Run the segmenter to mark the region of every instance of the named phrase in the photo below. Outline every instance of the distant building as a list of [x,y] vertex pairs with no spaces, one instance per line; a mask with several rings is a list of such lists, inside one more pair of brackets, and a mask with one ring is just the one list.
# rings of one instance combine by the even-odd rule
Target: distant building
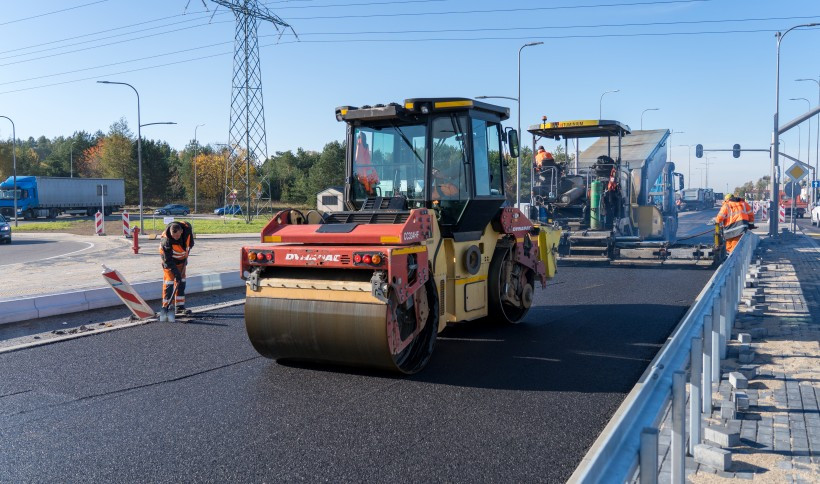
[[335,212],[343,210],[343,186],[333,186],[321,191],[317,195],[317,210],[324,212]]

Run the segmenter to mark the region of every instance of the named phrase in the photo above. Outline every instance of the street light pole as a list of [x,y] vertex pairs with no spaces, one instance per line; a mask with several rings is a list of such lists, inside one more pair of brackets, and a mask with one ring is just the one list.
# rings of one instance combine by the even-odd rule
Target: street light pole
[[671,130],[668,142],[667,141],[668,147],[669,157],[667,161],[672,161],[672,135],[675,134],[685,134],[685,132]]
[[797,28],[804,27],[812,27],[820,25],[820,23],[810,23],[793,26],[782,33],[776,32],[776,58],[775,111],[773,119],[773,130],[772,141],[773,149],[771,169],[772,187],[771,194],[770,211],[769,236],[776,236],[778,231],[779,191],[779,187],[777,178],[779,163],[779,92],[780,70],[780,50],[782,39],[791,31]]
[[602,118],[602,100],[604,96],[605,95],[609,93],[616,93],[621,91],[617,89],[615,90],[606,91],[600,96],[599,103],[599,120],[603,119]]
[[518,53],[518,92],[517,101],[518,121],[517,125],[519,138],[519,155],[517,159],[516,168],[516,206],[520,211],[521,176],[521,152],[522,152],[520,140],[524,138],[521,132],[521,53],[524,48],[531,46],[542,45],[544,42],[531,42],[520,46]]
[[12,140],[13,174],[13,206],[15,226],[16,228],[18,226],[17,205],[17,201],[18,197],[17,192],[17,186],[16,179],[17,175],[16,168],[16,129],[13,120],[9,117],[0,115],[0,117],[8,120],[12,125]]
[[686,144],[688,145],[677,145],[678,147],[682,147],[684,146],[688,148],[688,177],[690,181],[691,179],[691,145]]
[[195,148],[193,161],[194,173],[194,213],[197,213],[197,167],[196,158],[198,154],[197,128],[206,125],[204,124],[196,125],[195,130],[195,135],[194,140]]
[[128,86],[134,91],[137,97],[138,119],[138,137],[137,141],[138,153],[138,176],[139,198],[139,207],[140,231],[144,233],[143,210],[143,185],[142,168],[141,145],[141,128],[140,105],[140,100],[138,91],[130,84],[122,82],[108,81],[97,81],[98,83],[107,84],[116,84]]
[[[819,167],[820,163],[820,116],[818,116],[816,132],[816,142],[815,165],[814,178],[813,182],[817,180],[817,171]],[[818,86],[818,105],[820,105],[820,79],[802,78],[795,81],[810,81],[815,82]],[[814,201],[816,206],[817,200],[816,193],[817,189],[812,186],[812,192]]]
[[642,111],[640,121],[640,129],[643,130],[643,116],[645,112],[650,111],[656,111],[660,109],[658,108],[649,108]]

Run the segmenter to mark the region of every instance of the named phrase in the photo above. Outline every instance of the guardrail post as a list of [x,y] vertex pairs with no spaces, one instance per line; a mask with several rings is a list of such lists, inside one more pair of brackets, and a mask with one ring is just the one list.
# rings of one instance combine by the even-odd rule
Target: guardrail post
[[720,333],[720,358],[725,360],[727,352],[727,343],[730,337],[730,333],[728,331],[728,314],[733,291],[733,281],[734,277],[730,274],[730,277],[728,277],[726,285],[721,292],[720,312],[720,316],[718,329]]
[[702,413],[711,417],[712,409],[712,319],[712,315],[705,315],[703,321],[703,334],[702,383]]
[[712,313],[711,358],[712,365],[711,372],[712,381],[716,387],[719,385],[721,375],[720,371],[721,347],[720,320],[721,322],[721,307],[722,301],[725,295],[725,287],[723,287],[713,302]]
[[641,435],[639,460],[640,472],[640,484],[658,484],[658,429],[648,427],[643,429]]
[[677,371],[673,374],[672,393],[672,422],[671,451],[672,477],[671,482],[674,484],[683,484],[685,481],[685,462],[686,448],[685,415],[686,387],[686,374],[682,371]]
[[702,398],[701,394],[702,390],[703,338],[696,337],[691,339],[690,374],[689,430],[690,435],[689,448],[689,455],[694,456],[694,450],[695,446],[701,443],[701,412]]

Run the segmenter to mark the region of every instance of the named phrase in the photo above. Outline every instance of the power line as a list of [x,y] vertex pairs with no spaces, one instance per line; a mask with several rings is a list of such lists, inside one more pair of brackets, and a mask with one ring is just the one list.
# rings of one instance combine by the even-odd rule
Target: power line
[[330,19],[353,18],[395,17],[410,16],[444,15],[461,14],[500,13],[520,12],[574,9],[605,8],[610,7],[643,6],[673,4],[679,4],[711,2],[715,0],[660,0],[656,1],[629,2],[606,4],[594,4],[540,7],[514,8],[475,10],[449,11],[441,12],[420,12],[400,13],[382,14],[348,15],[315,16],[309,17],[289,17],[290,20],[309,20]]
[[[573,39],[609,38],[657,37],[737,34],[762,33],[772,33],[778,31],[777,29],[752,29],[748,30],[735,30],[713,31],[644,33],[562,35],[558,36],[491,37],[449,38],[388,39],[363,39],[286,41],[260,45],[261,49],[279,45],[301,43],[352,43],[375,42],[426,42],[449,41],[482,41],[527,40],[539,39],[550,40]],[[127,70],[104,74],[108,76],[112,76],[148,70],[197,61],[232,54],[231,52],[220,53]],[[0,92],[0,95],[26,91],[102,78],[101,74],[94,76]],[[88,68],[79,71],[91,70],[95,68]],[[273,37],[273,35],[263,37]]]
[[95,1],[79,5],[43,13],[27,17],[12,20],[4,22],[0,22],[0,26],[2,26],[25,21],[43,17],[77,9],[97,4],[104,3],[110,0],[98,0]]

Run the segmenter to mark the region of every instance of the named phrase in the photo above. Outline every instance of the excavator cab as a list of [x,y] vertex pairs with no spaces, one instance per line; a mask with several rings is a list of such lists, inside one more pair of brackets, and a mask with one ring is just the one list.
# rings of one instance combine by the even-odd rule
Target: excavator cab
[[425,207],[434,211],[443,235],[447,237],[470,237],[482,231],[505,201],[502,145],[508,138],[500,123],[509,117],[509,109],[463,98],[407,99],[403,105],[396,104],[356,107],[344,106],[336,109],[336,118],[347,123],[347,153],[345,193],[346,206],[351,210],[369,210],[386,207],[403,210]]

